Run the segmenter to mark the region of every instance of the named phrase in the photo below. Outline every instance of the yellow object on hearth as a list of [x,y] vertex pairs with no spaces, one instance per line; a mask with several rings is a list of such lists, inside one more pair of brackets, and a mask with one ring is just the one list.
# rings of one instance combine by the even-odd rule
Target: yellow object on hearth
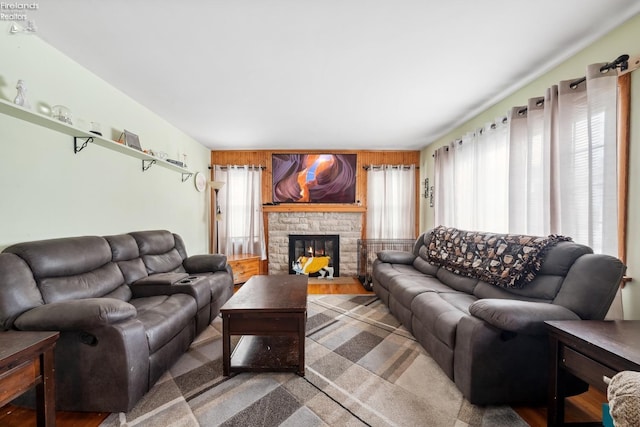
[[330,257],[326,256],[316,257],[305,257],[303,256],[299,258],[299,262],[302,267],[303,273],[306,274],[315,273],[329,266]]

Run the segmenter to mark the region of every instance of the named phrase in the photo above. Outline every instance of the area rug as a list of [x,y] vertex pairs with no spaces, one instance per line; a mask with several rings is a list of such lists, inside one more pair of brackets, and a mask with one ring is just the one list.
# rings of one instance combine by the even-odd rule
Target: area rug
[[464,427],[468,426],[515,427],[528,425],[509,407],[478,407],[469,403],[424,350],[390,313],[375,295],[309,295],[306,348],[306,377],[288,373],[242,373],[228,378],[222,376],[222,347],[220,318],[199,336],[190,349],[130,412],[109,414],[101,426],[339,426],[433,426]]

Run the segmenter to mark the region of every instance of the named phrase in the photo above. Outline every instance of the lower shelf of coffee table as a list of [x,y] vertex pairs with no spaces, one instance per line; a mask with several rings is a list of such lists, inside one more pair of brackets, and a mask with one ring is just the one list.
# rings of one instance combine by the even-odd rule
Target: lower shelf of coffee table
[[304,368],[299,366],[299,338],[296,336],[254,336],[245,335],[240,338],[233,351],[231,357],[230,372],[241,372],[250,371],[257,372],[272,371],[303,372]]

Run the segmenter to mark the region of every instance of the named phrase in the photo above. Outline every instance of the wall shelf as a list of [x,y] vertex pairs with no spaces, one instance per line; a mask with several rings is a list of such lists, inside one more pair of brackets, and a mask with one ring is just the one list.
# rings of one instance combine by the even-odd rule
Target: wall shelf
[[74,137],[73,145],[74,151],[77,154],[91,143],[120,153],[141,160],[143,172],[147,170],[153,165],[157,165],[182,174],[182,183],[194,174],[187,169],[171,163],[127,146],[60,121],[37,113],[2,99],[0,99],[0,113],[46,128]]

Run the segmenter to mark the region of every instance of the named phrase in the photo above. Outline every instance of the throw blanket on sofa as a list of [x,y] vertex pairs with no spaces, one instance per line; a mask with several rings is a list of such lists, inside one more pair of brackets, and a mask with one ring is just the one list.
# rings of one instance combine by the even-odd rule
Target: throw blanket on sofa
[[476,278],[495,285],[511,288],[520,288],[531,281],[539,270],[546,251],[561,241],[571,241],[568,237],[553,235],[545,237],[465,231],[454,228],[439,226],[434,229],[430,241],[426,243],[428,261],[457,274]]

